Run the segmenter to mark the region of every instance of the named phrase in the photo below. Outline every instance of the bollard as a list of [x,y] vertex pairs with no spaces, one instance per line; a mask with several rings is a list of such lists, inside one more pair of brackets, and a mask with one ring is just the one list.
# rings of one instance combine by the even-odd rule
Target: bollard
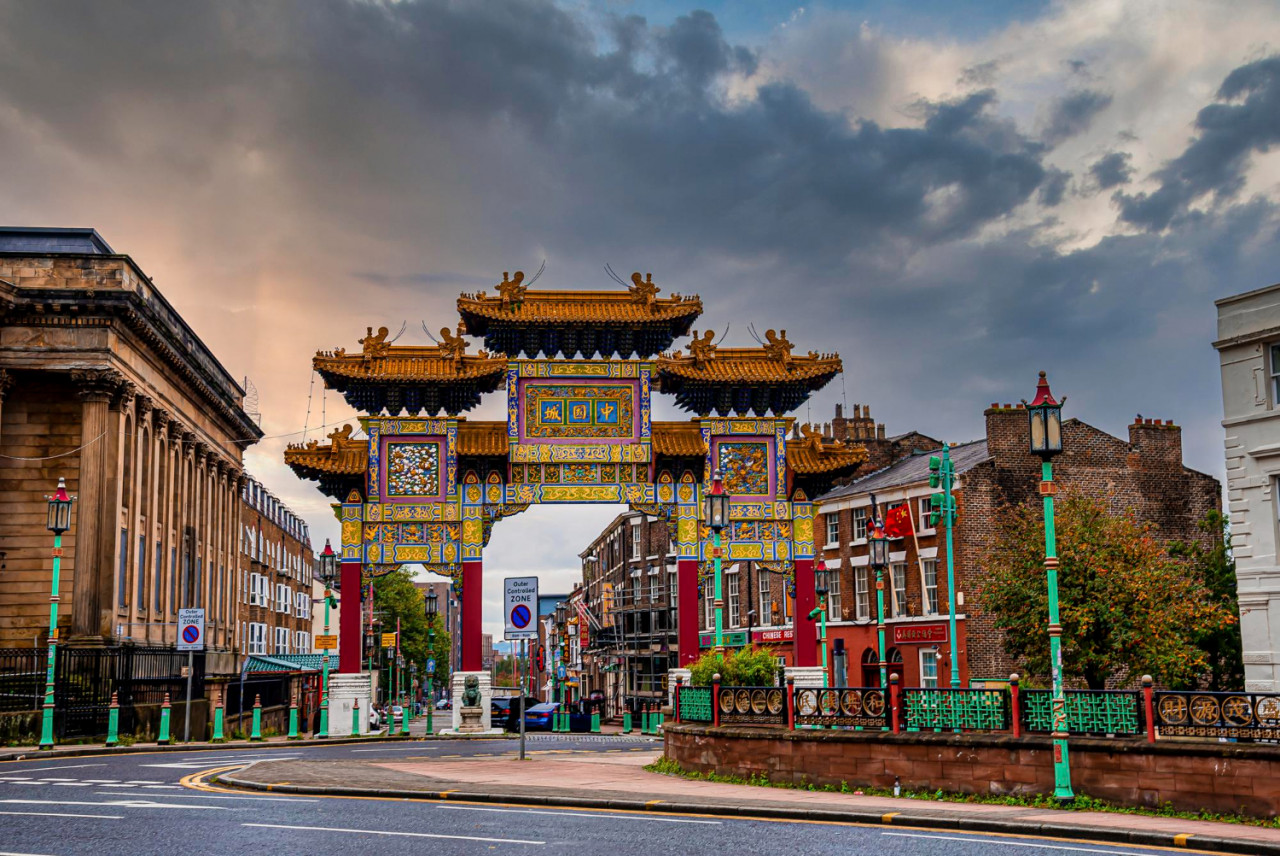
[[786,715],[787,717],[786,726],[788,730],[795,730],[795,699],[794,676],[789,674],[786,678]]
[[653,732],[656,737],[662,731],[664,720],[664,714],[661,705],[659,704],[655,711],[654,720],[654,728]]
[[1019,683],[1021,678],[1016,672],[1011,674],[1009,679],[1010,689],[1010,699],[1012,730],[1013,737],[1017,738],[1021,736],[1021,711],[1020,688]]
[[261,732],[261,712],[260,695],[255,695],[255,699],[252,716],[252,731],[249,739],[252,741],[259,741],[263,740]]
[[713,675],[712,689],[713,727],[718,727],[720,723],[720,711],[719,700],[721,676],[718,672]]
[[402,708],[402,734],[407,737],[410,733],[409,727],[410,713],[410,708],[406,706]]
[[352,727],[351,736],[360,736],[359,699],[354,699],[352,707]]
[[623,721],[623,733],[627,734],[631,734],[633,730],[633,725],[632,714],[630,708],[624,706]]
[[161,709],[161,715],[159,735],[157,741],[158,745],[168,745],[170,742],[170,703],[169,694],[165,693],[163,703]]
[[118,742],[118,720],[119,714],[118,697],[117,692],[113,691],[109,709],[108,732],[106,743],[107,747],[116,746]]
[[900,693],[899,678],[898,674],[890,674],[890,681],[891,726],[893,734],[900,734],[901,728]]
[[211,742],[216,743],[220,743],[225,742],[224,729],[224,711],[221,702],[214,709],[214,715],[213,732]]
[[1153,690],[1153,680],[1151,675],[1142,675],[1142,682],[1145,712],[1147,740],[1151,743],[1156,743],[1156,727],[1154,711]]
[[681,722],[680,713],[680,706],[681,702],[680,697],[683,681],[683,677],[677,677],[675,692],[673,698],[673,718],[676,723]]
[[289,715],[289,730],[286,738],[290,740],[295,740],[299,739],[298,726],[298,714],[296,702],[291,700]]
[[598,709],[592,711],[591,720],[591,733],[600,733],[600,715]]

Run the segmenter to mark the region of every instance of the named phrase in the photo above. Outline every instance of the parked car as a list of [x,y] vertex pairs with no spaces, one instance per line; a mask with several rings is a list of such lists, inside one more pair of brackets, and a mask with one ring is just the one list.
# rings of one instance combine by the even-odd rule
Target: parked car
[[451,700],[447,698],[441,698],[436,702],[435,707],[436,710],[451,710]]
[[[500,727],[509,732],[517,732],[519,728],[519,722],[520,696],[504,696],[494,697],[491,701],[491,722],[493,727]],[[525,696],[524,709],[527,712],[540,703],[536,698]]]
[[[552,724],[552,714],[562,706],[560,702],[546,702],[537,704],[527,710],[525,717],[526,730],[551,730]],[[570,732],[589,733],[591,729],[591,715],[577,712],[571,710],[569,717]]]
[[379,713],[376,709],[370,709],[369,714],[369,724],[370,730],[375,731],[381,729],[381,717]]

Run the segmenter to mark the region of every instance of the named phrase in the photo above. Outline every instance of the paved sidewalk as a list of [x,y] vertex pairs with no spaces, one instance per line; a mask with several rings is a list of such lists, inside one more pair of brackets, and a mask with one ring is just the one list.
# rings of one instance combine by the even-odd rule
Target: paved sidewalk
[[289,760],[260,762],[217,779],[228,785],[285,792],[568,805],[587,807],[852,822],[1052,836],[1240,854],[1280,854],[1280,829],[1110,813],[1062,811],[1009,806],[924,801],[714,783],[650,773],[642,768],[660,756],[660,751],[621,748],[603,752],[570,749],[535,752],[521,765],[511,754],[476,758],[411,757],[398,761],[317,761]]

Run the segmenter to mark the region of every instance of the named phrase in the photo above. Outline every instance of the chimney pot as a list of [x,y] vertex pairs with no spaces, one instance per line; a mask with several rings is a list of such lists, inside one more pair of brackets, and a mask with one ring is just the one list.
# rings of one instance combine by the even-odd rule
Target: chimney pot
[[835,406],[835,414],[836,418],[843,418],[843,408],[842,404],[838,403]]

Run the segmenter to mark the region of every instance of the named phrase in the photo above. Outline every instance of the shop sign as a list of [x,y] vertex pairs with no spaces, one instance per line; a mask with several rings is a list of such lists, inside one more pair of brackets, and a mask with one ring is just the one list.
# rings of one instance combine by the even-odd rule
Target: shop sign
[[792,642],[794,639],[794,628],[773,628],[753,631],[753,642],[761,644],[770,644],[784,642]]
[[893,625],[893,644],[935,644],[948,642],[948,628],[945,623],[927,624],[911,624]]

